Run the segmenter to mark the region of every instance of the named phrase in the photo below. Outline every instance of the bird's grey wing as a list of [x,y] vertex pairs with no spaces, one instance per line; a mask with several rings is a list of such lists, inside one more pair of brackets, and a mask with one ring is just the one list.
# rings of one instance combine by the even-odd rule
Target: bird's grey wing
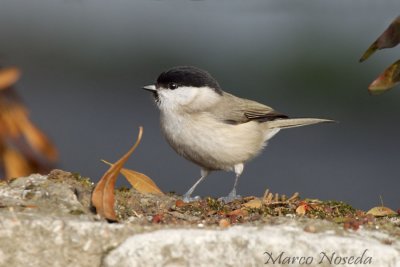
[[251,121],[256,121],[261,122],[272,121],[278,119],[287,118],[289,117],[276,111],[272,108],[262,104],[255,101],[239,98],[235,96],[228,93],[224,92],[224,96],[218,104],[210,111],[220,120],[230,124],[238,124],[245,123]]

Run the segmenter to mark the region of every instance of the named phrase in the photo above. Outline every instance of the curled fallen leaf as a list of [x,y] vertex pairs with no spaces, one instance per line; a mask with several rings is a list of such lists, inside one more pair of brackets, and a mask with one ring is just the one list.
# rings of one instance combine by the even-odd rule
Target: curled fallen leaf
[[375,207],[369,210],[366,214],[371,215],[373,215],[375,217],[381,217],[388,216],[397,215],[397,213],[391,209],[383,206],[378,206],[380,207]]
[[[14,88],[10,87],[6,90],[0,90],[0,148],[0,158],[4,159],[0,163],[0,177],[7,180],[11,178],[19,177],[28,175],[32,173],[47,173],[53,168],[58,156],[57,150],[44,133],[30,120],[28,111]],[[1,68],[0,70],[0,84],[1,82]],[[9,162],[15,162],[10,165]]]
[[0,70],[0,90],[2,90],[7,88],[11,86],[20,78],[20,74],[21,74],[19,69],[15,67],[7,67],[9,68],[4,68]]
[[248,216],[249,212],[247,210],[243,209],[237,209],[232,211],[226,214],[229,216],[241,216],[243,217]]
[[364,61],[368,58],[377,50],[379,50],[387,48],[391,48],[395,46],[400,43],[400,17],[399,15],[388,27],[364,53],[360,59],[360,63]]
[[179,199],[175,202],[175,206],[179,208],[184,206],[188,203],[185,203],[183,200]]
[[[122,168],[120,172],[136,190],[142,193],[143,193],[164,194],[154,182],[153,180],[144,174],[133,170]],[[112,166],[113,164],[103,160],[103,162],[107,164]]]
[[400,60],[397,61],[391,65],[382,73],[369,85],[368,89],[370,93],[375,95],[380,94],[386,91],[399,84],[400,82]]
[[243,204],[244,207],[250,208],[254,208],[256,209],[261,208],[262,204],[262,201],[258,198],[254,198],[256,199],[253,199],[248,202]]
[[306,214],[306,213],[309,208],[308,204],[304,202],[301,202],[299,206],[296,209],[296,214],[301,216]]
[[135,150],[139,144],[141,140],[143,132],[143,128],[139,127],[139,133],[137,139],[135,143],[126,154],[121,157],[117,162],[110,167],[97,184],[92,194],[92,198],[91,198],[93,206],[96,208],[96,212],[101,216],[111,221],[117,221],[116,214],[114,208],[115,197],[114,192],[115,183],[120,171],[130,156]]

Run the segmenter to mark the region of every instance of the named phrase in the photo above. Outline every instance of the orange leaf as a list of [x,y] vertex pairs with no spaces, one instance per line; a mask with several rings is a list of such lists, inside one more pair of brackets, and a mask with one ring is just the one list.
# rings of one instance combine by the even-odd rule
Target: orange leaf
[[307,210],[309,209],[308,204],[306,203],[301,203],[296,209],[296,214],[299,215],[305,215]]
[[114,195],[114,189],[115,183],[120,171],[130,156],[138,146],[141,140],[143,131],[143,127],[140,127],[138,136],[136,142],[127,153],[120,158],[117,162],[110,167],[97,184],[92,194],[92,203],[95,208],[97,213],[103,217],[109,220],[113,221],[117,221],[116,215],[114,209],[115,196]]
[[122,169],[121,172],[126,178],[131,185],[137,190],[142,193],[146,193],[163,194],[163,193],[155,183],[149,177],[142,173],[127,169]]
[[18,117],[18,125],[22,133],[31,147],[35,150],[43,154],[48,160],[53,162],[57,160],[58,156],[57,150],[44,133],[39,130],[29,119],[26,114],[20,113]]
[[229,216],[240,216],[244,217],[248,215],[248,211],[244,209],[237,209],[232,211],[226,214]]
[[[138,191],[142,193],[146,193],[163,194],[163,193],[159,188],[154,182],[153,180],[144,174],[133,170],[122,168],[120,172],[127,180],[132,186],[134,188]],[[113,166],[113,164],[108,162],[104,160],[101,160],[105,163],[111,166]]]
[[360,62],[362,62],[368,58],[377,50],[394,47],[400,43],[400,16],[398,16],[388,27],[364,53],[360,59]]
[[10,148],[6,148],[3,152],[3,159],[5,167],[5,175],[7,180],[11,178],[15,178],[27,175],[31,173],[32,172],[32,168],[31,168],[29,163],[17,150]]
[[254,198],[256,199],[253,199],[248,202],[243,204],[244,207],[253,208],[257,209],[260,208],[261,208],[262,204],[261,200],[258,198]]
[[384,92],[395,86],[400,83],[400,60],[398,60],[381,73],[378,78],[373,81],[369,86],[368,89],[371,94],[379,94]]
[[0,90],[5,89],[11,86],[19,79],[20,75],[20,71],[18,68],[12,67],[8,67],[10,68],[4,68],[0,70]]
[[16,114],[14,111],[18,109],[17,107],[10,108],[4,107],[2,107],[0,111],[0,126],[2,134],[3,134],[8,137],[15,139],[21,134],[20,130],[18,127],[18,118],[16,118]]

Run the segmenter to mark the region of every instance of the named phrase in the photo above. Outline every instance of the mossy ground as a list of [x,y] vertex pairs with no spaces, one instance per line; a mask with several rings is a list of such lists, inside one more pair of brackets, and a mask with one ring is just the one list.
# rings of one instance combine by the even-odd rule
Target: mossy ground
[[[319,220],[328,220],[341,226],[345,229],[354,230],[361,228],[382,229],[400,237],[400,218],[398,214],[389,216],[375,217],[361,210],[356,209],[348,204],[340,201],[332,200],[324,200],[301,198],[297,193],[288,198],[283,195],[273,194],[268,191],[261,197],[250,196],[241,198],[229,203],[225,203],[212,197],[206,197],[198,201],[184,203],[179,195],[172,193],[163,195],[143,194],[131,188],[120,188],[115,190],[115,209],[120,222],[130,222],[142,225],[175,225],[226,226],[242,224],[252,224],[256,225],[269,223],[272,218],[283,217],[289,217],[295,219],[305,218]],[[89,179],[78,175],[56,170],[49,175],[50,179],[71,185],[78,198],[85,207],[90,208],[90,196],[95,184]]]

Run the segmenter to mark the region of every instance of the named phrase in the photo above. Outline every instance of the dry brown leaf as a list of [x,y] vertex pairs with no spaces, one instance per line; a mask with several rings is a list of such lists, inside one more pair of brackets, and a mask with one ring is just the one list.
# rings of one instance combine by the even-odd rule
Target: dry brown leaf
[[375,42],[370,45],[370,46],[364,53],[360,59],[360,62],[362,62],[372,55],[376,50],[378,50],[386,48],[391,48],[399,44],[400,42],[400,16],[398,16],[388,27],[376,40]]
[[54,162],[58,159],[58,153],[55,147],[49,140],[46,135],[39,130],[28,118],[28,113],[25,108],[25,107],[20,104],[13,104],[11,107],[7,108],[0,109],[0,121],[2,132],[9,138],[16,139],[23,135],[28,143],[33,149],[41,154],[46,157],[49,161]]
[[10,68],[6,68],[0,69],[0,90],[5,89],[11,86],[19,79],[20,75],[21,74],[19,69],[14,67],[8,67]]
[[260,199],[256,198],[252,200],[251,200],[248,202],[243,204],[244,207],[251,208],[261,208],[262,204],[262,201]]
[[381,217],[386,216],[397,215],[397,213],[389,208],[382,206],[378,206],[380,207],[375,207],[369,210],[366,214],[372,215],[376,217]]
[[18,124],[19,128],[26,140],[33,149],[42,154],[46,157],[49,161],[54,162],[58,159],[58,153],[54,145],[50,141],[45,134],[40,131],[29,119],[26,114],[22,113],[17,114],[18,118]]
[[238,209],[234,210],[228,213],[227,215],[230,216],[241,216],[243,217],[248,216],[248,211],[244,209]]
[[109,220],[113,221],[117,221],[117,219],[114,208],[115,197],[114,194],[114,189],[116,180],[123,166],[130,156],[134,151],[141,141],[143,130],[140,126],[138,136],[136,142],[127,153],[120,158],[117,162],[110,167],[97,184],[92,194],[92,203],[95,208],[97,213],[101,216]]
[[17,119],[14,112],[17,108],[15,107],[11,108],[3,107],[5,106],[1,107],[0,108],[0,122],[1,134],[10,138],[16,138],[20,135],[20,131],[18,126]]
[[183,200],[179,199],[175,202],[175,206],[179,208],[185,206],[186,204]]
[[[16,91],[11,87],[6,90],[0,90],[0,146],[3,146],[3,150],[0,153],[1,158],[7,149],[13,149],[14,153],[5,155],[6,158],[13,158],[8,162],[19,162],[21,163],[9,164],[6,171],[6,161],[2,162],[1,171],[1,175],[8,178],[25,175],[35,172],[44,173],[48,172],[53,167],[53,163],[57,160],[58,156],[57,150],[44,133],[43,133],[30,121],[28,111],[22,102]],[[17,74],[17,69],[11,69],[1,70],[0,68],[0,84],[7,79],[11,81],[12,76]],[[28,166],[29,172],[20,172],[21,164]],[[3,74],[8,74],[5,76],[1,76]],[[15,156],[17,152],[19,156]]]
[[384,92],[399,84],[400,82],[400,60],[398,60],[391,65],[386,69],[369,85],[368,89],[370,93],[376,95]]
[[11,148],[7,148],[3,150],[3,160],[5,168],[5,175],[6,179],[16,178],[18,177],[25,176],[29,174],[33,171],[29,163],[17,150]]
[[[133,170],[122,168],[120,172],[127,180],[132,186],[134,188],[138,191],[142,193],[143,193],[164,194],[154,182],[153,180],[144,174]],[[112,166],[113,164],[108,162],[104,160],[101,160],[105,163]]]
[[306,214],[306,212],[308,209],[308,204],[306,203],[301,203],[296,209],[296,214],[301,216]]

